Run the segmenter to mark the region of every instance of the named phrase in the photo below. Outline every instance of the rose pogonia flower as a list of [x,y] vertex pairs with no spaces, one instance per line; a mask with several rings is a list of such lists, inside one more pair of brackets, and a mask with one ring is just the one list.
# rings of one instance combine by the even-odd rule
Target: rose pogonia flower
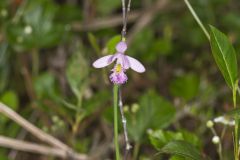
[[112,82],[115,84],[124,84],[127,80],[128,78],[126,74],[124,73],[125,71],[120,64],[116,64],[115,66],[111,71],[113,72],[110,76],[111,83]]
[[132,69],[137,72],[141,73],[145,72],[145,68],[139,61],[134,58],[131,57],[124,54],[127,49],[127,45],[125,42],[121,41],[116,46],[117,53],[116,53],[113,55],[108,55],[101,58],[100,58],[93,63],[93,66],[96,68],[102,68],[107,66],[114,62],[116,59],[116,64],[114,68],[114,69],[110,70],[113,72],[110,76],[110,80],[115,84],[123,84],[127,81],[127,77],[125,73],[127,69],[131,68]]

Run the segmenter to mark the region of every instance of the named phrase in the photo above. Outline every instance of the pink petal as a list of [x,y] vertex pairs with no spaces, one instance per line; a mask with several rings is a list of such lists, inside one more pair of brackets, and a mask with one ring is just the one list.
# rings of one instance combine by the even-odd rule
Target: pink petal
[[119,42],[116,46],[116,48],[117,52],[123,53],[127,50],[127,46],[126,42],[120,41],[122,42]]
[[135,71],[141,73],[145,72],[145,67],[137,60],[136,59],[129,56],[125,56],[128,58],[130,64],[130,68],[131,68]]
[[103,57],[102,57],[98,59],[93,63],[93,67],[98,68],[102,68],[107,66],[113,62],[115,60],[114,55],[108,55]]
[[126,70],[129,69],[130,65],[130,64],[129,60],[127,56],[123,55],[123,64],[122,64],[124,69]]

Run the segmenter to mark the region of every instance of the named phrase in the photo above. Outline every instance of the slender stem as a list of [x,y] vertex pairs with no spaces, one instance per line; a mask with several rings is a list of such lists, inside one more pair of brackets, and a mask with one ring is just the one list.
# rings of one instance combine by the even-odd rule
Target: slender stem
[[140,149],[140,145],[142,145],[138,142],[137,142],[134,147],[133,158],[133,160],[137,160],[139,151]]
[[197,22],[200,27],[201,28],[208,39],[209,41],[210,39],[210,35],[207,30],[204,26],[203,24],[194,10],[188,0],[184,0],[184,1],[191,13],[194,18]]
[[127,122],[126,118],[124,114],[123,107],[122,97],[121,94],[122,96],[121,92],[121,88],[119,86],[119,105],[122,121],[124,131],[125,145],[126,145],[125,148],[125,152],[124,159],[127,159],[128,153],[131,148],[132,148],[129,142],[128,134],[127,129]]
[[223,160],[222,147],[222,137],[219,137],[215,129],[212,127],[211,130],[214,136],[216,136],[220,138],[220,142],[218,144],[218,150],[217,151],[219,156],[219,160]]
[[123,21],[122,36],[122,41],[125,41],[127,32],[127,25],[128,15],[130,11],[131,5],[131,0],[128,0],[127,9],[126,6],[126,0],[122,0],[122,10],[123,14],[121,15],[123,15],[122,19],[123,17]]
[[114,99],[113,98],[114,104],[114,138],[115,148],[116,160],[120,160],[119,144],[118,141],[118,93],[119,87],[118,85],[114,85],[113,97]]
[[126,24],[125,26],[126,22],[126,9],[125,0],[122,0],[122,15],[123,23],[122,34],[121,32],[122,36],[122,40],[125,41],[126,31]]
[[[239,124],[238,117],[236,114],[235,119],[235,123],[234,138],[234,152],[235,160],[239,160]],[[236,99],[237,85],[235,87],[234,86],[232,90],[233,98],[233,102],[234,108],[238,107],[236,105]]]

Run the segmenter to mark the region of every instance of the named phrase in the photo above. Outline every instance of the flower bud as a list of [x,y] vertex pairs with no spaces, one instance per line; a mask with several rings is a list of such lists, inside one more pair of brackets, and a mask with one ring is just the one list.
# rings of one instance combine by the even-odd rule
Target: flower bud
[[125,113],[129,112],[129,106],[125,105],[124,107],[123,105],[123,110]]
[[135,103],[134,103],[131,108],[131,110],[134,114],[135,113],[139,110],[139,105]]
[[212,128],[214,125],[214,124],[212,120],[208,120],[210,121],[207,121],[206,125],[208,128]]
[[215,136],[212,138],[212,142],[215,144],[219,144],[220,140],[221,139],[217,136]]
[[28,25],[28,27],[27,25],[24,29],[24,33],[27,34],[31,34],[32,32],[32,27]]

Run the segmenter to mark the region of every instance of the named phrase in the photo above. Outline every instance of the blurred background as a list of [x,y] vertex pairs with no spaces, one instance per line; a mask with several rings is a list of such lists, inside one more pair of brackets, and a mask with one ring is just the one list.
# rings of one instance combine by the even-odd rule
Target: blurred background
[[[114,159],[113,130],[112,87],[108,79],[111,67],[103,69],[95,69],[91,66],[92,62],[101,56],[115,53],[115,46],[119,41],[122,24],[120,0],[0,0],[0,101],[46,132],[56,137],[71,147],[77,152],[86,154],[96,160]],[[133,148],[128,156],[129,160],[144,160],[157,159],[186,160],[182,157],[157,154],[159,149],[173,139],[185,140],[200,150],[203,155],[207,155],[214,160],[218,159],[217,146],[212,143],[213,134],[206,126],[207,121],[223,115],[232,108],[231,91],[225,83],[215,63],[210,51],[209,42],[193,18],[182,0],[132,0],[132,5],[129,17],[127,39],[129,46],[127,54],[140,60],[145,66],[147,71],[142,75],[129,70],[127,73],[129,78],[128,83],[122,86],[123,94],[124,110],[128,120],[128,131]],[[240,41],[240,0],[190,0],[193,6],[205,25],[212,24],[227,34],[239,53]],[[43,143],[27,132],[14,122],[1,114],[0,119],[0,133],[5,136],[41,144]],[[24,152],[17,151],[0,147],[0,160],[54,160],[59,158]],[[225,159],[233,159],[232,134],[232,127],[217,123],[214,127],[219,135],[224,129],[227,133],[222,137],[223,151]],[[123,154],[124,146],[124,140],[122,127],[119,121],[121,150]]]

